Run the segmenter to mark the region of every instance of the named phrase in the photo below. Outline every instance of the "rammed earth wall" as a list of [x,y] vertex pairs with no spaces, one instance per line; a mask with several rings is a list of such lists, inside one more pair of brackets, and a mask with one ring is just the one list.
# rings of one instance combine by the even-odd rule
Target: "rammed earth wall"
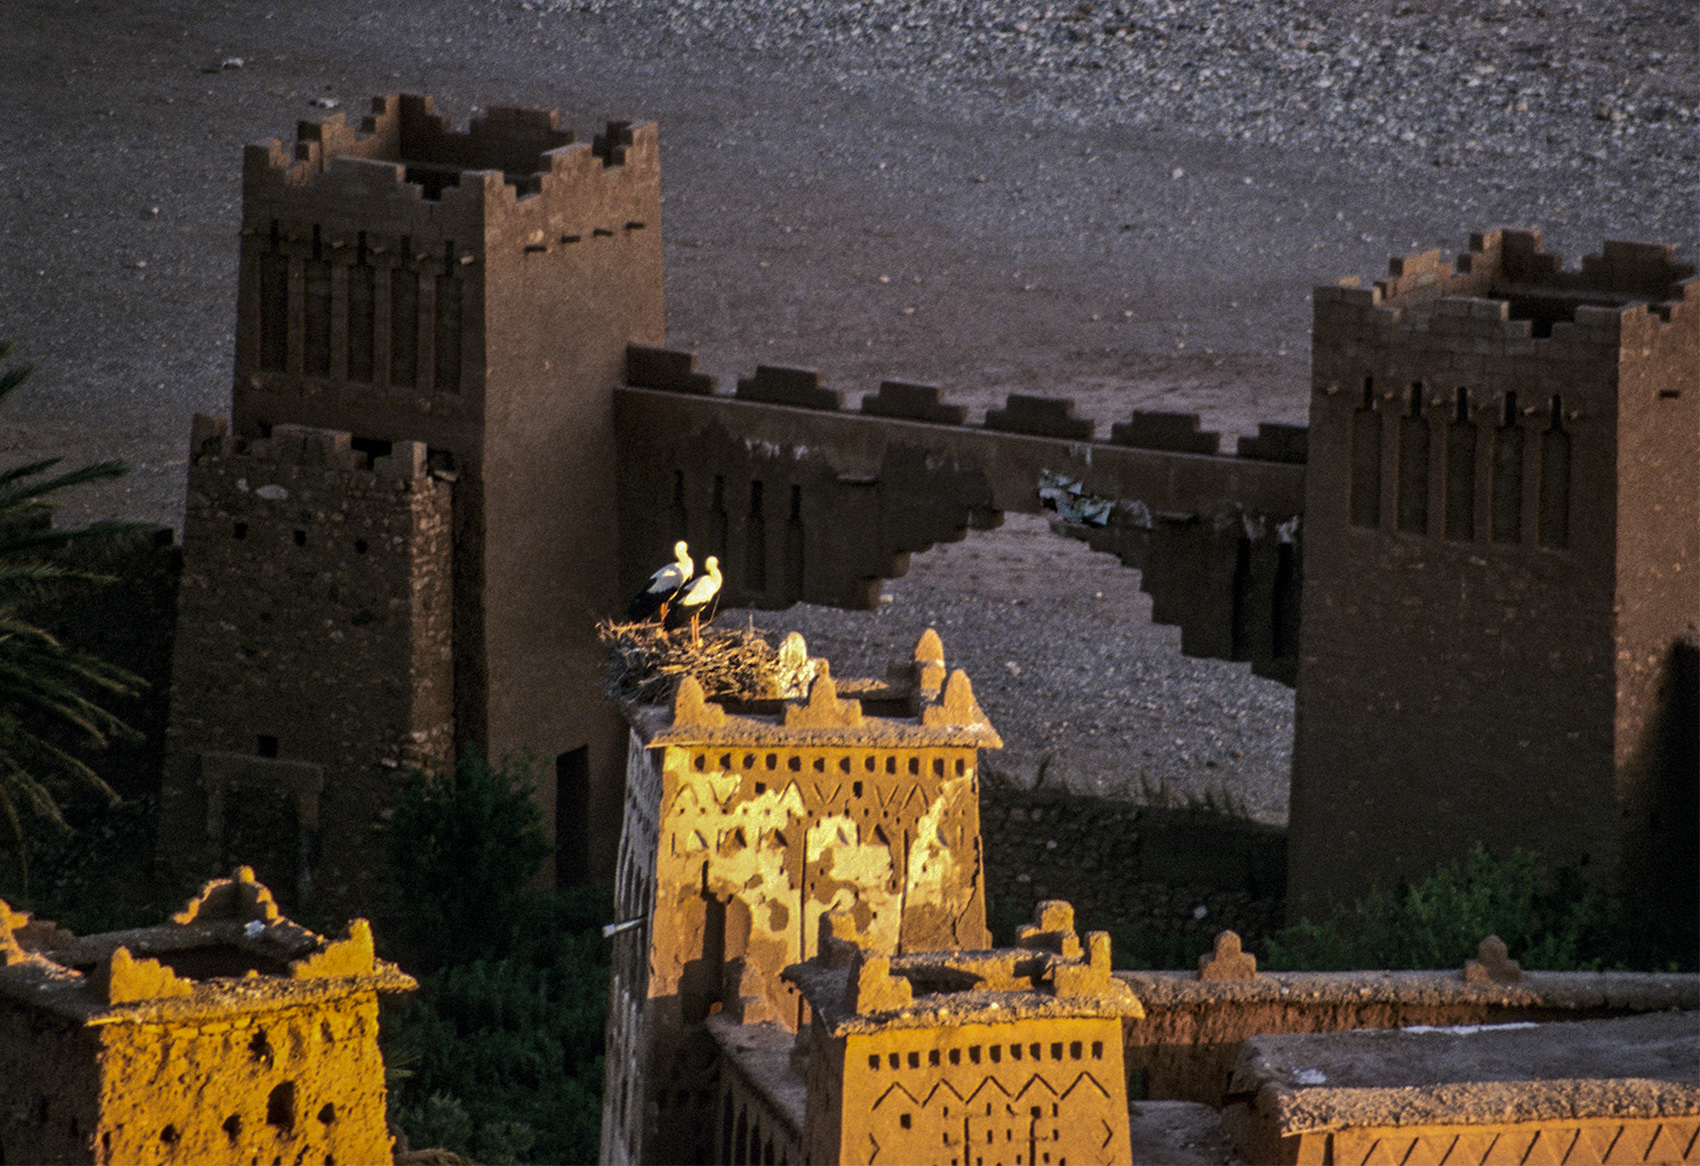
[[[989,781],[982,786],[980,810],[988,895],[997,919],[1023,917],[1039,899],[1065,899],[1074,904],[1083,926],[1095,928],[1141,927],[1162,937],[1156,942],[1198,954],[1209,950],[1215,934],[1226,927],[1238,931],[1250,944],[1281,925],[1286,873],[1286,835],[1283,829],[1222,815],[1138,805],[1078,795],[1062,790],[1024,790]],[[1137,954],[1124,949],[1121,959]]]

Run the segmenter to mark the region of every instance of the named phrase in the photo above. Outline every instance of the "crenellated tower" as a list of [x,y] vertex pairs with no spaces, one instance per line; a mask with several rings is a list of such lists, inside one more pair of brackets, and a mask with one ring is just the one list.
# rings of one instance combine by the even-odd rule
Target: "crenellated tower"
[[267,438],[233,439],[222,420],[197,416],[192,441],[168,745],[171,761],[162,790],[159,833],[161,862],[184,877],[231,864],[249,865],[294,901],[335,908],[373,903],[385,869],[382,824],[400,783],[411,769],[441,770],[453,761],[451,485],[429,472],[424,442],[396,441],[376,459],[356,447],[351,433],[278,423]]
[[1693,872],[1681,873],[1684,833],[1692,834],[1695,775],[1679,759],[1683,718],[1694,719],[1693,695],[1680,696],[1681,644],[1700,619],[1700,279],[1666,247],[1613,242],[1571,271],[1533,233],[1498,231],[1476,237],[1455,265],[1432,253],[1398,260],[1374,287],[1319,288],[1315,298],[1314,373],[1305,505],[1306,542],[1291,825],[1290,909],[1314,912],[1378,882],[1387,887],[1461,855],[1473,842],[1538,848],[1554,864],[1578,865],[1612,890],[1694,894]]
[[[491,108],[461,132],[435,113],[429,97],[378,97],[358,130],[338,116],[300,126],[292,149],[273,142],[246,151],[232,431],[238,442],[265,440],[283,425],[347,432],[353,451],[380,459],[404,442],[424,448],[424,470],[453,491],[453,732],[494,759],[529,752],[541,765],[539,799],[559,839],[563,879],[611,866],[618,821],[623,738],[618,716],[600,699],[603,663],[588,626],[618,605],[612,390],[622,380],[627,343],[660,343],[663,331],[658,150],[655,126],[614,123],[592,142],[578,143],[550,112]],[[193,684],[210,662],[179,656],[178,684]],[[386,660],[343,660],[344,669],[387,669]],[[208,746],[184,734],[178,748],[191,754]]]

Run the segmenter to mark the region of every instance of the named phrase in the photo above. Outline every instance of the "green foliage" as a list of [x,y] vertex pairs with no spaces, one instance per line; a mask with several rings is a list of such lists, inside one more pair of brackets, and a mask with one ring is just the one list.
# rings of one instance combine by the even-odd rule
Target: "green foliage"
[[389,1075],[391,1115],[415,1148],[448,1148],[483,1163],[595,1162],[599,1146],[603,1047],[610,968],[599,926],[612,917],[611,894],[606,887],[560,892],[526,889],[550,849],[534,799],[530,764],[490,767],[469,749],[450,776],[414,775],[399,795],[390,823],[392,874],[399,902],[404,966],[420,972],[421,990],[411,998],[385,1004],[380,1028]]
[[401,1069],[392,1085],[392,1114],[415,1148],[446,1147],[484,1162],[595,1162],[600,1132],[602,1065],[609,973],[608,950],[596,926],[584,926],[585,918],[610,918],[611,905],[605,891],[534,896],[533,929],[510,951],[442,968],[423,978],[417,997],[386,1007],[381,1027],[387,1062]]
[[1161,930],[1135,923],[1110,928],[1112,957],[1114,968],[1130,970],[1197,970],[1199,954],[1210,949],[1210,941],[1194,930],[1176,929]]
[[[48,520],[54,502],[66,488],[128,472],[125,463],[113,459],[66,472],[53,472],[61,460],[55,457],[0,471],[0,815],[13,855],[19,892],[27,897],[29,880],[24,819],[42,820],[64,833],[69,831],[60,802],[69,788],[80,788],[114,804],[120,799],[79,754],[103,748],[110,739],[137,735],[99,703],[103,699],[134,694],[144,682],[127,671],[68,647],[31,621],[25,613],[28,603],[111,580],[52,563],[47,553],[73,540],[122,540],[133,536],[135,524],[104,523],[69,532],[52,530]],[[34,366],[22,365],[0,372],[0,400],[25,382]],[[0,360],[10,354],[13,344],[0,340]]]
[[397,797],[390,823],[392,874],[402,910],[401,931],[406,966],[425,969],[482,958],[511,948],[517,932],[539,908],[527,887],[551,849],[533,793],[532,765],[528,760],[491,767],[470,748],[461,756],[452,775],[413,774]]
[[1572,871],[1548,878],[1535,854],[1518,850],[1499,858],[1478,843],[1466,857],[1390,894],[1377,888],[1352,908],[1321,924],[1306,919],[1267,938],[1263,965],[1272,970],[1429,969],[1462,967],[1484,937],[1497,934],[1524,968],[1547,970],[1593,970],[1624,959],[1618,908],[1603,896],[1581,888]]

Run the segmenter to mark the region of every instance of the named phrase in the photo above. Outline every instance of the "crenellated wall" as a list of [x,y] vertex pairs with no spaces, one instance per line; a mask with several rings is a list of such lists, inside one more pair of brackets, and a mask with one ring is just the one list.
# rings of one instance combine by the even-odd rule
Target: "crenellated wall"
[[902,575],[910,554],[998,523],[1004,510],[1038,511],[1045,483],[1066,478],[1078,492],[1104,500],[1105,525],[1061,524],[1058,529],[1141,569],[1159,621],[1180,624],[1187,654],[1253,661],[1258,672],[1291,682],[1297,653],[1304,430],[1265,424],[1256,438],[1241,438],[1237,456],[1216,456],[1220,435],[1200,431],[1197,415],[1135,411],[1102,441],[1069,400],[1015,394],[980,425],[965,424],[966,408],[942,402],[938,388],[887,380],[854,411],[812,371],[762,366],[723,396],[687,353],[633,346],[628,356],[627,387],[616,393],[617,425],[626,439],[620,469],[621,528],[627,546],[624,583],[634,591],[671,543],[686,538],[698,555],[717,554],[726,577],[725,603],[778,608],[800,600],[852,608],[873,607],[881,579]]
[[184,877],[240,862],[254,866],[293,902],[331,909],[371,903],[385,866],[383,818],[409,768],[442,770],[453,760],[451,485],[428,470],[424,444],[400,441],[375,458],[354,447],[349,433],[278,424],[269,438],[243,442],[227,435],[222,422],[198,417],[191,461],[165,780],[161,797],[160,861]]

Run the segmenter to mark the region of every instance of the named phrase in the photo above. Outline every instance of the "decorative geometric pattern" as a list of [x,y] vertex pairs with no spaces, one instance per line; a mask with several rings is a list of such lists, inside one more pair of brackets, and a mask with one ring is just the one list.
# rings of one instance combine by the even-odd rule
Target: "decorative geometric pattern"
[[1347,1129],[1286,1139],[1297,1144],[1296,1162],[1327,1162],[1342,1166],[1616,1166],[1620,1164],[1700,1164],[1700,1115],[1677,1117],[1489,1126]]

